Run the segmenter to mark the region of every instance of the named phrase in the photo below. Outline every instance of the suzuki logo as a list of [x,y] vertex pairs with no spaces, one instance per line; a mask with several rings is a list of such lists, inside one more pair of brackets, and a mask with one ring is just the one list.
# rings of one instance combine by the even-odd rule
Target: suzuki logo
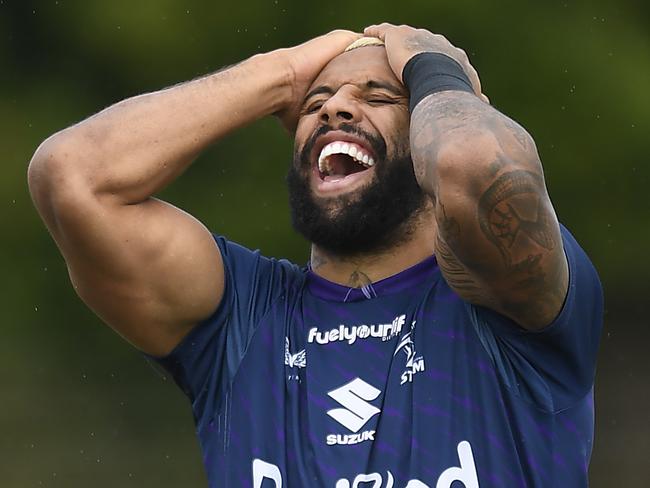
[[351,431],[356,433],[375,415],[379,413],[380,409],[367,402],[374,400],[380,395],[381,391],[361,379],[358,377],[348,383],[327,393],[327,394],[345,408],[337,408],[327,411],[328,415]]

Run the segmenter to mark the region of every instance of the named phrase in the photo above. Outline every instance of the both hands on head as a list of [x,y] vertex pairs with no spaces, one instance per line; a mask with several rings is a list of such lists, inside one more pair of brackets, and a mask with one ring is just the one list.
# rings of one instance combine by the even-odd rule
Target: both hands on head
[[489,99],[481,92],[481,84],[477,72],[471,64],[465,51],[452,45],[444,36],[432,33],[425,29],[418,29],[405,25],[397,26],[387,23],[366,27],[362,34],[347,30],[336,30],[308,41],[297,46],[276,51],[288,68],[288,81],[290,92],[287,103],[276,114],[285,128],[291,132],[295,130],[303,100],[311,84],[323,68],[334,58],[343,52],[353,42],[362,36],[376,37],[384,41],[390,66],[398,80],[402,81],[402,72],[409,59],[422,52],[435,52],[445,54],[459,63],[469,77],[475,92],[484,102],[489,103]]

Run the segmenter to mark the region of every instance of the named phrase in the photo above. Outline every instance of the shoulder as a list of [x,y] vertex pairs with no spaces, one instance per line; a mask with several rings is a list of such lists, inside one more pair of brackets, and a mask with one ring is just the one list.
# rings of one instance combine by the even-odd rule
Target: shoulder
[[222,256],[226,285],[233,292],[239,295],[244,294],[254,294],[263,293],[269,295],[277,295],[297,287],[301,287],[305,280],[307,272],[306,268],[298,265],[286,259],[280,259],[264,256],[259,249],[253,250],[247,247],[229,240],[225,236],[213,235]]
[[569,273],[568,289],[563,305],[555,319],[548,326],[536,331],[525,330],[512,320],[489,308],[466,304],[471,322],[481,343],[492,360],[499,375],[506,385],[519,396],[529,400],[547,411],[558,411],[573,405],[587,394],[593,386],[597,355],[603,324],[603,302],[602,287],[595,268],[584,251],[564,225],[560,227]]

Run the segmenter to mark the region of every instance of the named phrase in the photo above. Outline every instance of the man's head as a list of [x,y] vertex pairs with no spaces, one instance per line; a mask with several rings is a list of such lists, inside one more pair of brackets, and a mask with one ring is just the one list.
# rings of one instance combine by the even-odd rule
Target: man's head
[[408,94],[389,67],[385,48],[374,41],[361,40],[354,43],[351,49],[333,59],[322,71],[310,87],[301,110],[295,137],[294,159],[288,175],[288,180],[292,218],[295,228],[312,242],[327,252],[344,257],[376,252],[390,248],[404,240],[412,233],[415,217],[426,205],[426,198],[416,181],[410,156]]

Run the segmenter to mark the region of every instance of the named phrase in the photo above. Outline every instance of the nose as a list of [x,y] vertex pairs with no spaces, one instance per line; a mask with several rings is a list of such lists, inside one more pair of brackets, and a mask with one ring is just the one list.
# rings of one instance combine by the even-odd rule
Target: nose
[[324,124],[334,125],[338,123],[349,122],[357,122],[360,116],[357,102],[345,89],[341,89],[324,102],[319,111],[319,120]]

